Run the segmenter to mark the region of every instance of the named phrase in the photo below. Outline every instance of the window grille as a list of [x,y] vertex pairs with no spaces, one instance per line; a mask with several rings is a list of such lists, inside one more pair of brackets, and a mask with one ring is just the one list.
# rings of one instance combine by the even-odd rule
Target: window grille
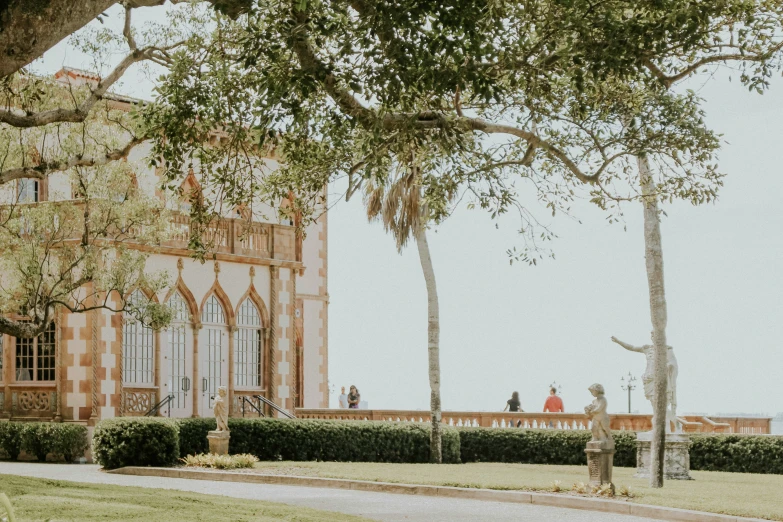
[[235,333],[235,386],[260,387],[262,380],[262,354],[263,346],[260,314],[257,307],[247,298],[240,307],[237,321],[238,327]]
[[17,187],[17,199],[18,203],[31,203],[38,202],[40,193],[39,188],[40,187],[39,180],[28,178],[23,178],[18,180]]
[[[125,312],[125,323],[123,327],[123,381],[128,384],[154,384],[154,338],[152,329]],[[130,301],[136,303],[146,300],[146,297],[137,289],[130,297]]]
[[181,321],[187,321],[189,318],[189,310],[186,302],[179,292],[175,292],[169,300],[168,305],[173,313],[172,319],[174,322]]
[[169,373],[169,391],[174,397],[173,407],[183,409],[186,405],[186,397],[187,393],[183,385],[185,378],[189,379],[186,370],[186,355],[187,351],[186,342],[186,322],[189,318],[189,312],[186,302],[179,292],[175,292],[167,302],[173,313],[172,322],[168,330],[168,346],[170,351],[169,362],[170,366]]
[[225,318],[223,309],[216,297],[213,294],[206,302],[202,315],[202,322],[206,323],[221,324],[225,324]]
[[55,369],[56,365],[55,350],[55,337],[56,325],[51,321],[45,331],[35,338],[16,338],[16,345],[15,376],[17,381],[50,382],[55,380]]

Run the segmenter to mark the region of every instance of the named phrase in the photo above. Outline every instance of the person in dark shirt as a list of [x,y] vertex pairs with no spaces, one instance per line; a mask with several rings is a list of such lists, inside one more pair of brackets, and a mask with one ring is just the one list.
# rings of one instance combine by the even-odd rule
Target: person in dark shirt
[[348,397],[348,408],[353,409],[358,409],[361,398],[360,394],[357,388],[352,385],[349,392]]
[[[507,404],[503,411],[516,412],[523,412],[519,398],[519,395],[517,391],[513,391],[511,399],[507,400]],[[521,420],[518,420],[516,426],[519,427],[521,426]]]

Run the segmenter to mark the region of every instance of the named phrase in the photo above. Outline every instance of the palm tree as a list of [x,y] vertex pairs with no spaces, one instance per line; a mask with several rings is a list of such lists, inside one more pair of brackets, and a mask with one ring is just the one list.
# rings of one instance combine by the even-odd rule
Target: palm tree
[[434,463],[442,463],[440,378],[439,357],[439,311],[435,275],[426,235],[426,228],[428,212],[426,203],[421,200],[421,180],[419,167],[415,163],[399,175],[390,175],[385,179],[370,180],[366,186],[364,199],[369,222],[380,220],[385,228],[395,239],[398,251],[402,251],[411,237],[415,240],[427,290],[428,306],[428,352],[431,418],[430,461]]

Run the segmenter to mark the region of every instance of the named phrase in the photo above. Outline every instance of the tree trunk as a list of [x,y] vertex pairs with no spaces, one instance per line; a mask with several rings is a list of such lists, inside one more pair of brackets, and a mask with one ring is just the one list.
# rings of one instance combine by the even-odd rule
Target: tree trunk
[[656,187],[651,175],[648,157],[642,156],[637,159],[644,205],[644,223],[645,257],[650,299],[650,312],[653,331],[655,384],[653,406],[653,433],[651,449],[651,466],[650,487],[661,488],[663,483],[666,425],[667,391],[667,343],[666,338],[667,310],[665,294],[662,247]]
[[77,2],[70,0],[42,0],[34,2],[29,0],[9,0],[0,9],[0,77],[8,75],[27,65],[62,40],[88,23],[114,4],[118,0],[81,0]]
[[425,230],[423,226],[416,231],[415,238],[427,290],[428,306],[428,344],[429,378],[431,393],[430,405],[431,409],[431,423],[430,462],[442,464],[441,415],[440,380],[439,353],[439,309],[434,269],[431,258]]

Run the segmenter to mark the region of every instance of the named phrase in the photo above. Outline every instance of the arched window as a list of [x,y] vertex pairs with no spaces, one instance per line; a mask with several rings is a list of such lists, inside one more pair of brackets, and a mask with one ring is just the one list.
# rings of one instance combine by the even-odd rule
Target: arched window
[[212,295],[205,304],[202,314],[202,323],[225,324],[225,318],[223,308],[216,297]]
[[[123,327],[123,379],[125,383],[150,385],[154,384],[154,338],[152,329],[125,312],[125,323]],[[136,304],[145,303],[147,299],[140,290],[135,290],[128,300]]]
[[238,327],[235,333],[235,350],[234,365],[235,385],[243,387],[261,387],[262,363],[262,341],[261,318],[257,308],[250,299],[246,299],[239,308],[239,313],[237,317],[237,323]]

